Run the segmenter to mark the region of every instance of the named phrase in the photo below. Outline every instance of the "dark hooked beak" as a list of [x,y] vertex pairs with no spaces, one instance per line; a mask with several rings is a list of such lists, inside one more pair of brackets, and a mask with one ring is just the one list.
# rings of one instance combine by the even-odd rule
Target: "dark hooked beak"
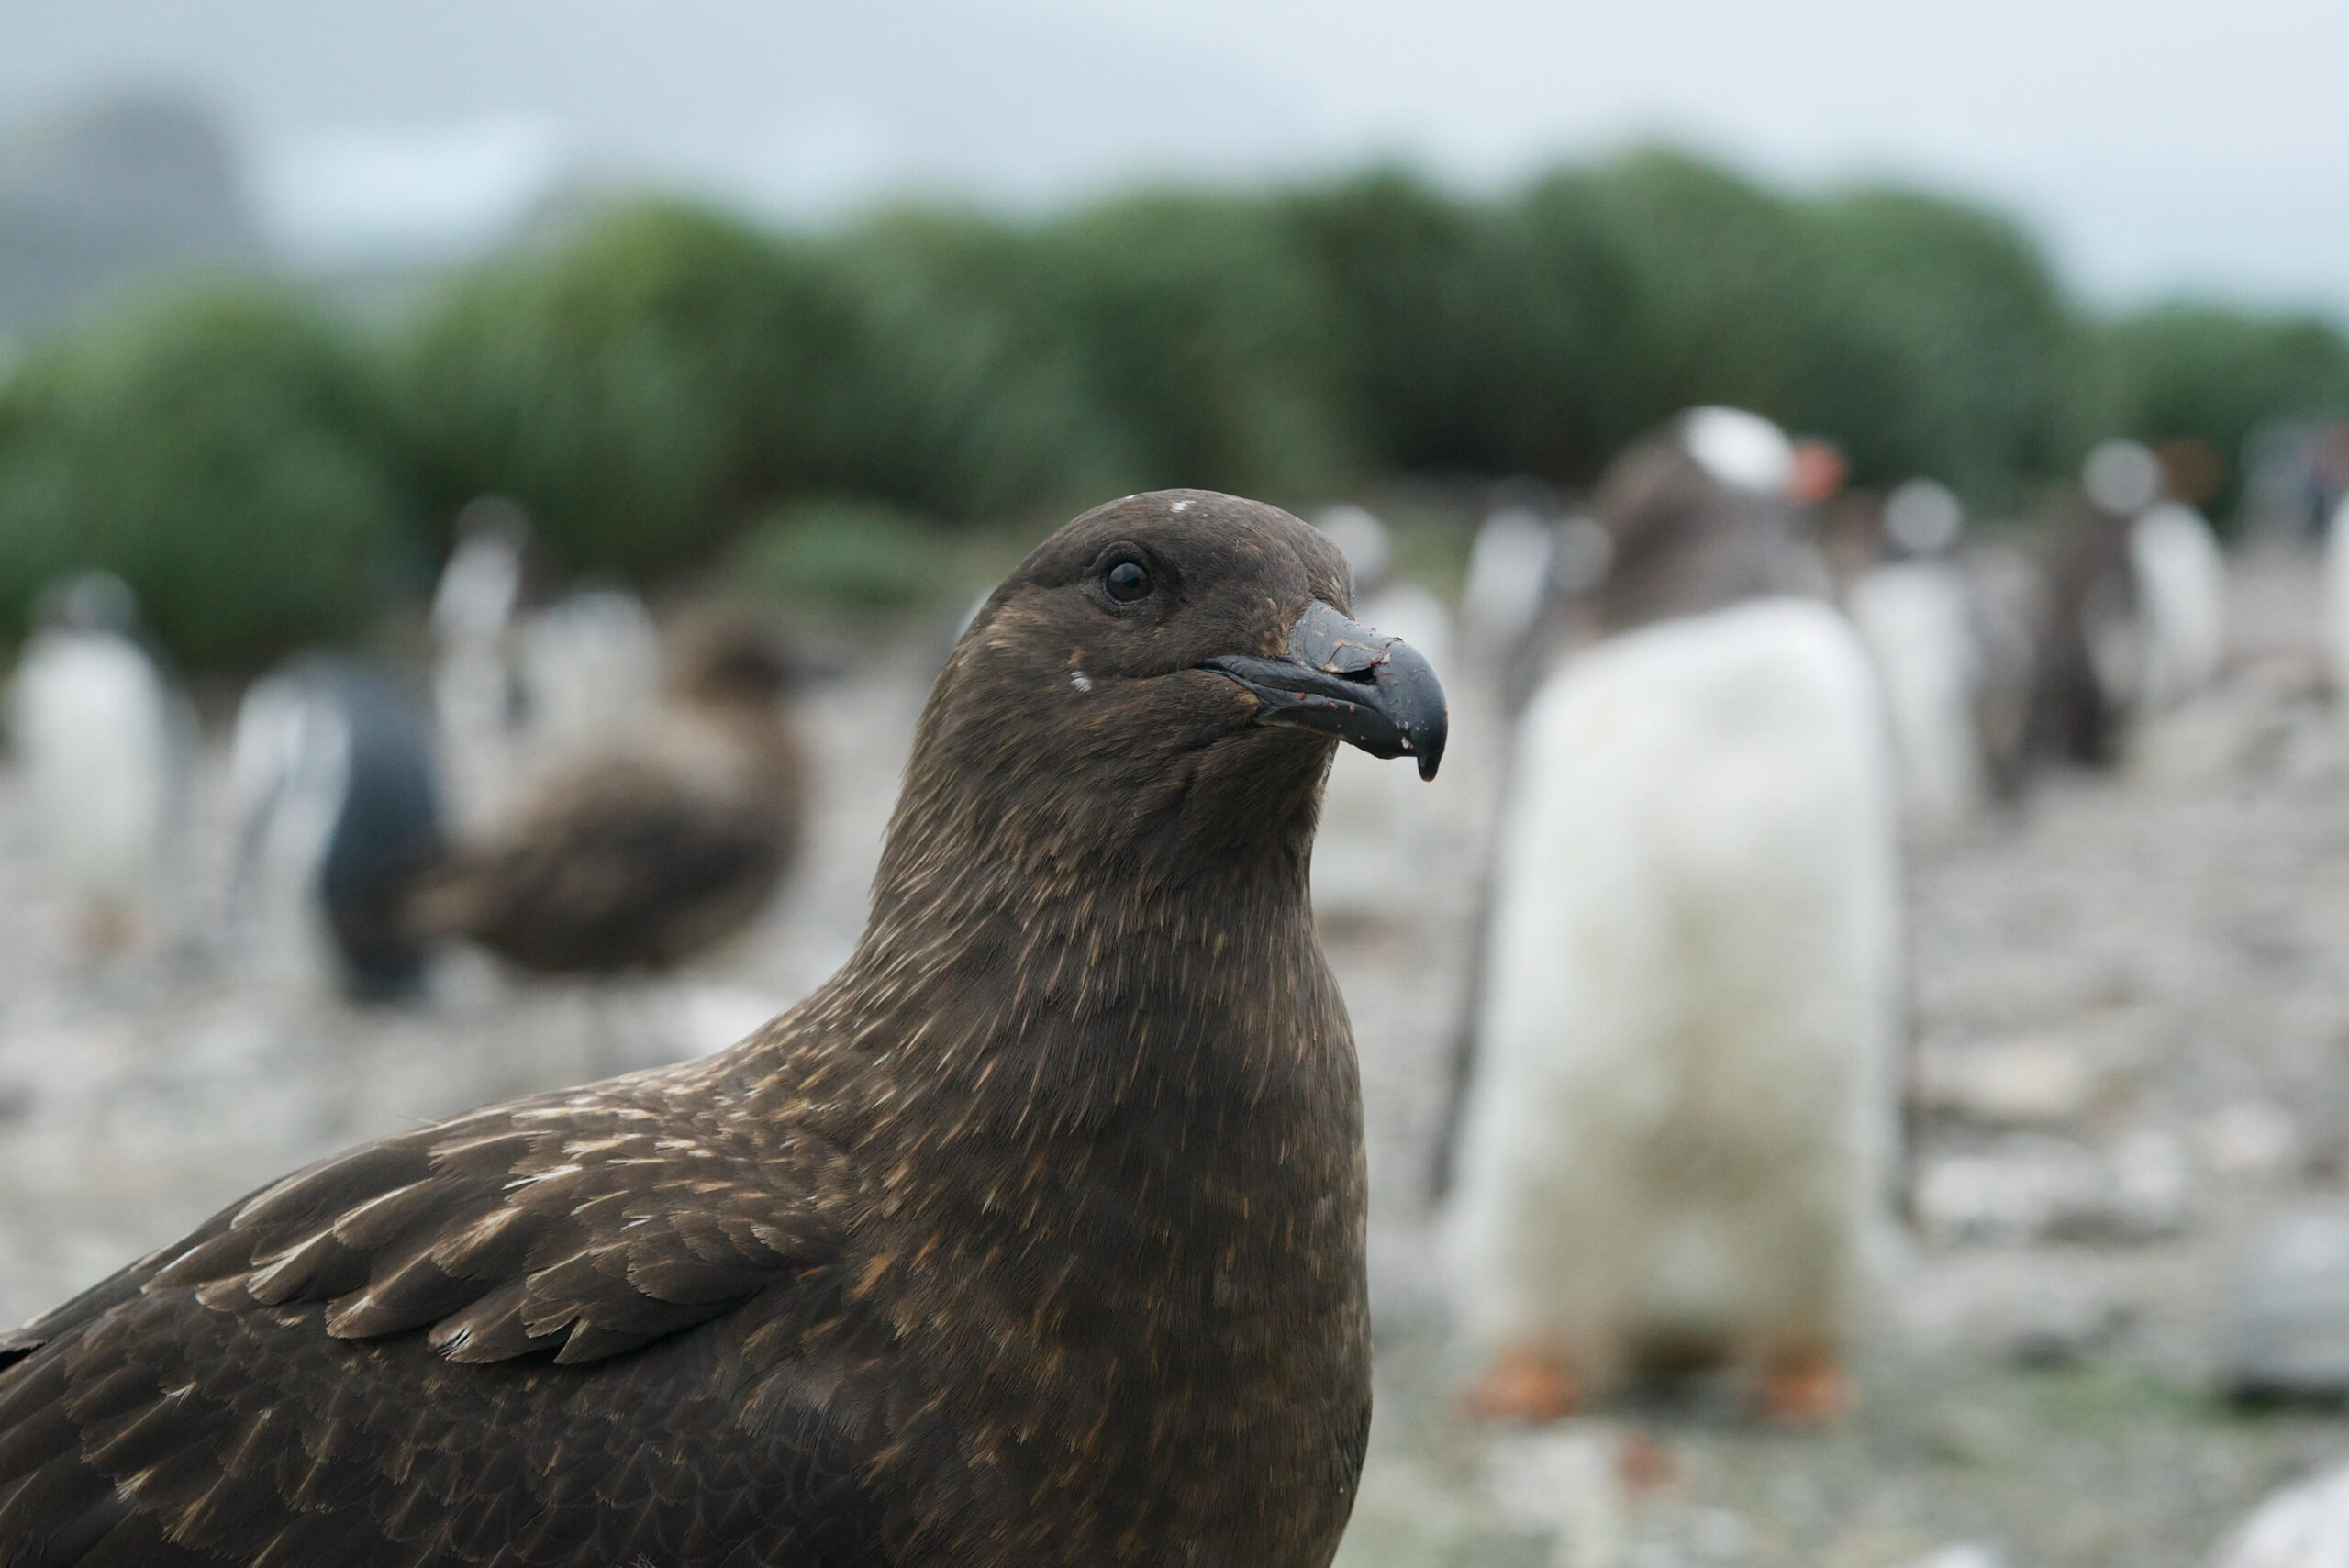
[[1435,777],[1448,735],[1448,714],[1443,692],[1429,662],[1407,643],[1351,620],[1325,602],[1310,604],[1292,628],[1285,657],[1234,655],[1208,660],[1201,667],[1230,677],[1259,700],[1257,722],[1322,730],[1382,759],[1413,755],[1423,781]]

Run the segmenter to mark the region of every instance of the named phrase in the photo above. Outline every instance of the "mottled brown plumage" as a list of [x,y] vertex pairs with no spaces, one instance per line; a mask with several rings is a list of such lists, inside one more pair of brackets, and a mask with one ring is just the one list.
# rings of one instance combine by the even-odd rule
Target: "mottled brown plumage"
[[558,769],[489,840],[466,847],[422,882],[412,901],[409,924],[425,938],[464,936],[524,969],[557,973],[663,970],[698,955],[740,931],[765,907],[795,854],[804,793],[802,760],[782,708],[785,674],[778,650],[748,626],[712,625],[687,639],[671,703],[644,731]]
[[[722,1056],[477,1113],[328,1160],[260,1194],[12,1338],[0,1380],[0,1564],[651,1565],[664,1567],[1326,1565],[1351,1508],[1370,1415],[1360,1113],[1351,1035],[1307,911],[1307,854],[1331,732],[1384,753],[1441,753],[1441,702],[1419,661],[1344,622],[1345,567],[1318,534],[1274,509],[1200,492],[1134,496],[1083,517],[1043,544],[983,608],[942,673],[922,720],[861,945],[841,973],[791,1012]],[[1108,580],[1130,566],[1151,591],[1120,603]]]

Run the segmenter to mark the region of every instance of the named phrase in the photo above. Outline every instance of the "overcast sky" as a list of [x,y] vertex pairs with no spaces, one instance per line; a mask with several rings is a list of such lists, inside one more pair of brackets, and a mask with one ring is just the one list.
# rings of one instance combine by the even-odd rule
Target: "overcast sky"
[[695,183],[783,214],[821,217],[912,186],[1032,206],[1144,173],[1252,179],[1389,155],[1481,186],[1641,137],[1677,138],[1783,182],[1898,176],[2007,204],[2039,228],[2074,284],[2106,300],[2195,289],[2349,311],[2349,5],[2305,0],[1970,0],[1963,7],[1888,0],[1619,0],[1604,5],[1476,0],[7,0],[0,12],[0,117],[33,117],[87,92],[131,83],[188,85],[218,104],[253,152],[273,220],[296,242],[331,246],[337,234],[484,222],[508,195],[560,174],[633,173]]

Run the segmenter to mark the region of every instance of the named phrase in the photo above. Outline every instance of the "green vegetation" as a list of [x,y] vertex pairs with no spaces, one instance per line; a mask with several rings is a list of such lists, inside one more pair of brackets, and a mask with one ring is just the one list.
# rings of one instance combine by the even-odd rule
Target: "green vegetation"
[[8,384],[0,421],[0,601],[15,619],[51,577],[98,565],[121,574],[139,595],[156,632],[180,657],[200,663],[244,663],[307,639],[350,635],[364,625],[396,582],[428,520],[411,492],[387,406],[369,360],[332,323],[281,296],[239,291],[161,298],[31,354]]
[[956,556],[954,539],[920,516],[888,504],[853,497],[815,497],[793,503],[747,532],[733,552],[738,582],[780,600],[838,606],[853,610],[901,609],[939,603],[942,589],[952,590],[952,574],[941,569]]
[[1467,199],[1395,169],[1270,194],[1144,193],[1032,223],[937,208],[884,214],[835,235],[784,235],[678,203],[640,203],[445,283],[413,317],[364,338],[286,290],[197,291],[146,301],[30,349],[0,391],[0,637],[16,628],[39,583],[79,565],[110,565],[138,587],[162,638],[191,662],[246,664],[306,639],[347,635],[424,577],[462,502],[490,491],[519,500],[562,565],[646,580],[725,562],[790,597],[877,608],[928,601],[927,540],[1033,530],[1105,496],[1169,484],[1237,489],[1297,506],[1416,475],[1451,481],[1531,473],[1572,488],[1644,428],[1697,401],[1738,403],[1842,444],[1864,484],[1932,473],[1987,506],[2069,472],[2088,443],[2116,432],[2232,455],[2265,419],[2349,413],[2349,342],[2328,323],[2192,306],[2099,321],[2067,302],[2030,239],[1994,212],[1885,188],[1795,198],[1689,157],[1653,150],[1551,173],[1502,198]]

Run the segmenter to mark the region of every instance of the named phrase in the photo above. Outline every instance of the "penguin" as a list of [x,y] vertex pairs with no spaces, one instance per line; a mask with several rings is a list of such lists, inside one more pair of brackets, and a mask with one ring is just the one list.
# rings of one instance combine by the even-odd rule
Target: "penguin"
[[2210,525],[2198,511],[2177,501],[2165,501],[2143,512],[2131,524],[2129,548],[2144,628],[2138,705],[2148,715],[2172,710],[2191,701],[2215,685],[2224,661],[2226,571],[2224,558]]
[[659,630],[641,599],[627,587],[603,585],[581,588],[522,618],[518,628],[518,668],[529,773],[565,767],[581,755],[603,750],[640,727],[660,707],[663,686],[662,650]]
[[2223,554],[2207,520],[2183,503],[2165,498],[2161,461],[2140,443],[2114,439],[2096,447],[2082,467],[2080,504],[2064,526],[2052,560],[2032,728],[2037,749],[2090,766],[2111,766],[2128,752],[2131,737],[2149,722],[2194,700],[2216,683],[2224,660],[2226,571]]
[[79,945],[91,957],[117,953],[135,944],[159,917],[184,795],[192,720],[155,660],[137,639],[138,604],[128,585],[111,574],[92,573],[62,582],[43,594],[38,629],[27,642],[6,693],[7,730],[23,783],[28,840],[55,886],[72,903]]
[[[1356,932],[1399,926],[1418,905],[1426,877],[1447,845],[1454,815],[1442,795],[1422,787],[1404,771],[1379,767],[1377,758],[1341,752],[1334,758],[1324,790],[1310,881],[1314,913],[1325,929]],[[1356,614],[1406,639],[1441,673],[1450,669],[1455,641],[1452,616],[1442,602],[1424,586],[1397,576],[1390,531],[1374,514],[1355,505],[1326,507],[1311,520],[1343,553],[1353,574]]]
[[237,844],[231,895],[235,925],[256,971],[295,981],[330,981],[355,1002],[394,1002],[417,999],[426,990],[428,949],[406,929],[405,909],[414,883],[443,855],[445,832],[432,724],[422,704],[392,672],[352,656],[311,653],[253,683],[240,702],[231,746],[231,785]]
[[1701,409],[1624,453],[1600,480],[1590,510],[1615,543],[1612,569],[1576,606],[1577,634],[1525,707],[1494,858],[1495,884],[1442,1226],[1456,1318],[1481,1366],[1468,1406],[1486,1418],[1551,1419],[1648,1374],[1702,1365],[1733,1369],[1764,1412],[1795,1420],[1831,1418],[1848,1400],[1842,1360],[1891,1209],[1904,997],[1897,782],[1879,688],[1857,633],[1813,585],[1824,580],[1790,504],[1792,446],[1775,426],[1737,409]]
[[1954,495],[1933,480],[1911,480],[1894,490],[1883,507],[1884,558],[1854,578],[1844,592],[1845,608],[1870,652],[1882,684],[1909,817],[1923,837],[1943,838],[1976,815],[1990,793],[1979,711],[1987,673],[1971,585],[1954,553],[1964,528],[1963,509]]
[[550,601],[544,597],[543,570],[534,570],[527,515],[511,501],[488,496],[470,504],[457,519],[457,540],[435,592],[430,620],[437,651],[434,689],[437,726],[450,776],[452,818],[460,833],[474,837],[497,828],[545,776],[637,729],[659,706],[662,682],[661,640],[653,618],[635,592],[616,584],[589,584]]
[[2349,497],[2344,497],[2332,513],[2324,539],[2323,568],[2326,650],[2336,701],[2349,710]]
[[482,831],[507,809],[516,781],[519,693],[514,663],[514,622],[523,588],[528,518],[518,506],[499,497],[484,497],[469,504],[457,518],[456,542],[439,581],[431,606],[430,625],[436,653],[432,693],[439,745],[447,779],[447,804],[452,824],[461,831]]
[[1551,521],[1525,499],[1511,495],[1495,506],[1479,527],[1472,544],[1462,600],[1464,621],[1471,630],[1481,662],[1497,663],[1521,644],[1540,616],[1552,567],[1554,543]]

